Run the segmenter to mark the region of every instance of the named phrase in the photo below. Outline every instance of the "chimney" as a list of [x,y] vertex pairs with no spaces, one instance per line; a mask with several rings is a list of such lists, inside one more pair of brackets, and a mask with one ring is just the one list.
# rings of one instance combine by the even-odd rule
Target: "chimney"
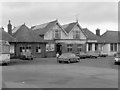
[[10,21],[9,19],[8,30],[8,32],[11,36],[12,34],[12,26]]
[[97,28],[96,31],[96,35],[99,36],[100,36],[100,29]]

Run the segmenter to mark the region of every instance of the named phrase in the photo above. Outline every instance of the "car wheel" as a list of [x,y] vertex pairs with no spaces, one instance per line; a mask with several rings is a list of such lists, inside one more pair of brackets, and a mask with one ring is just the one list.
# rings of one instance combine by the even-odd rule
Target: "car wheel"
[[9,64],[7,63],[3,63],[2,66],[7,66]]
[[115,65],[117,65],[117,62],[114,62]]
[[95,58],[97,58],[96,55]]
[[77,60],[77,62],[80,62],[80,60]]
[[58,62],[61,63],[61,61]]
[[70,60],[68,60],[67,62],[69,65],[70,61]]
[[33,58],[30,58],[30,60],[33,60]]

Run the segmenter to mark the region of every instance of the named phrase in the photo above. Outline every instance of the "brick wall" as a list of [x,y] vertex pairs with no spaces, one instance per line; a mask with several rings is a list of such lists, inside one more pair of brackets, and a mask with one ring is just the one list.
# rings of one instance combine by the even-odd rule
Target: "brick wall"
[[40,44],[41,49],[41,53],[36,52],[36,46],[37,48],[38,43],[17,43],[16,45],[15,52],[16,50],[16,55],[19,56],[21,54],[20,49],[21,46],[27,47],[28,44],[31,45],[31,50],[32,54],[36,57],[45,57],[45,53],[46,55],[45,50],[45,44]]

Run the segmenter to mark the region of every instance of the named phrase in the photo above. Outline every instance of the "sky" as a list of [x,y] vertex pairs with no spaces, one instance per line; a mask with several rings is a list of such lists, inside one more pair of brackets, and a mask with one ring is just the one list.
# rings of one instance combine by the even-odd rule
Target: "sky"
[[0,20],[2,20],[0,23],[0,27],[4,27],[7,32],[7,28],[8,20],[11,20],[11,24],[14,26],[18,26],[25,23],[28,27],[30,27],[34,25],[37,25],[52,21],[57,19],[61,25],[71,23],[76,21],[76,18],[82,28],[87,28],[91,31],[95,33],[95,31],[98,27],[101,31],[101,35],[102,34],[107,30],[112,30],[117,31],[118,29],[118,3],[116,2],[66,2],[62,1],[64,2],[1,2],[0,5],[0,12],[1,10],[2,14],[0,14]]

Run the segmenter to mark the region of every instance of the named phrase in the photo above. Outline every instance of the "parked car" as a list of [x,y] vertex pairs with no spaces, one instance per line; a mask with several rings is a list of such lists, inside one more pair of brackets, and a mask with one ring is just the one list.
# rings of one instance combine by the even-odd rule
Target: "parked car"
[[79,62],[80,61],[80,57],[77,56],[73,53],[64,53],[58,57],[57,60],[59,63],[65,62],[68,63],[75,62]]
[[88,53],[87,51],[87,55],[91,58],[95,58],[99,57],[99,52],[89,51]]
[[115,64],[119,64],[120,62],[120,52],[119,52],[115,54]]
[[79,58],[84,59],[90,57],[86,54],[88,53],[82,52],[78,52],[80,53],[76,53],[76,56],[81,57]]
[[20,56],[20,59],[25,60],[33,60],[33,56],[31,52],[30,51],[28,52],[22,52]]
[[100,52],[99,57],[107,57],[109,55],[106,53]]

